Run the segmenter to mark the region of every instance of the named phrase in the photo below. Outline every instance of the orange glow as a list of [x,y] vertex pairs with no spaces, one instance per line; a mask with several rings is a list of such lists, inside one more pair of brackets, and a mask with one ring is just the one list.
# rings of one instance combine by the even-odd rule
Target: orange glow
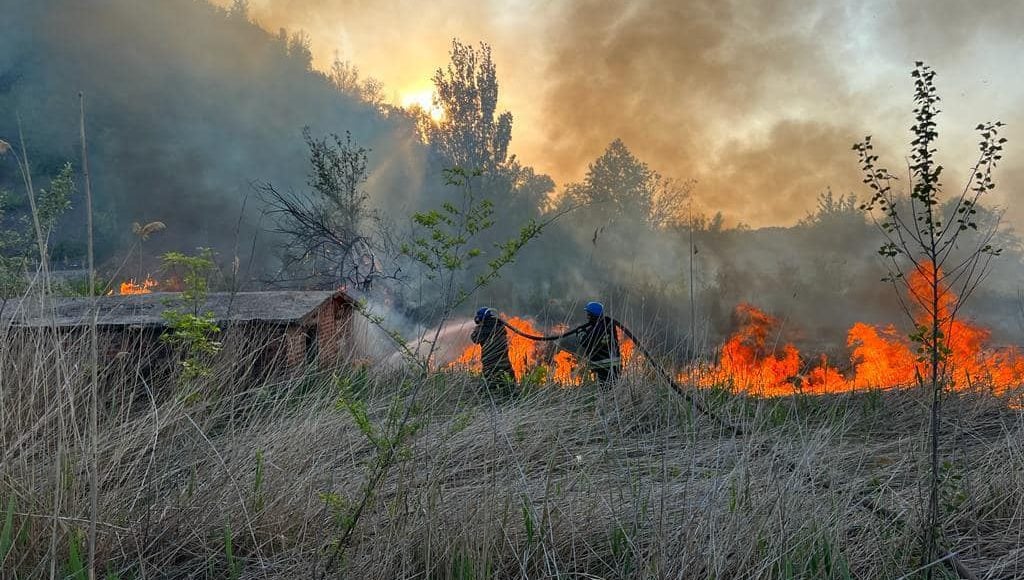
[[[741,325],[721,349],[718,363],[682,372],[677,379],[703,386],[724,386],[732,390],[767,396],[786,395],[797,392],[812,393],[842,392],[860,389],[906,387],[929,375],[928,360],[919,360],[915,344],[900,334],[893,325],[882,328],[859,322],[853,325],[847,334],[847,345],[850,350],[849,370],[845,375],[822,354],[812,369],[804,373],[801,354],[792,344],[780,343],[778,319],[748,304],[740,304],[735,311]],[[991,332],[965,321],[949,319],[957,297],[947,288],[941,286],[936,296],[932,296],[931,281],[943,274],[929,265],[911,273],[908,280],[911,303],[915,311],[915,324],[926,327],[932,311],[937,311],[949,353],[939,371],[950,379],[954,389],[967,389],[985,385],[998,394],[1024,383],[1024,359],[1015,348],[994,348],[987,345]]]
[[121,295],[146,294],[152,293],[153,289],[157,286],[157,282],[149,276],[140,283],[136,283],[135,279],[130,279],[120,284],[118,294]]
[[[537,343],[511,332],[507,332],[509,345],[509,358],[512,364],[517,380],[521,380],[528,370],[536,367],[539,353]],[[470,345],[462,353],[450,366],[465,368],[479,373],[482,369],[481,356],[481,348],[477,345]],[[528,334],[539,334],[538,330],[530,321],[517,317],[509,318],[508,323]]]
[[433,100],[434,92],[432,88],[426,88],[424,89],[412,90],[401,93],[399,99],[401,107],[408,109],[418,108],[428,114],[433,121],[438,122],[444,119],[444,111],[439,107],[434,105]]
[[[555,349],[548,343],[540,343],[532,341],[508,331],[509,355],[517,380],[521,380],[528,373],[534,369],[544,367],[544,376],[554,383],[564,386],[577,386],[582,384],[584,375],[579,358],[571,352]],[[471,345],[464,350],[457,359],[450,364],[448,368],[461,368],[476,372],[482,371],[479,345]],[[629,368],[643,359],[635,351],[635,345],[619,329],[620,352],[624,368]],[[530,321],[520,317],[512,317],[506,322],[525,333],[536,335],[546,334]],[[568,327],[561,324],[553,327],[547,334],[558,334],[566,331]]]

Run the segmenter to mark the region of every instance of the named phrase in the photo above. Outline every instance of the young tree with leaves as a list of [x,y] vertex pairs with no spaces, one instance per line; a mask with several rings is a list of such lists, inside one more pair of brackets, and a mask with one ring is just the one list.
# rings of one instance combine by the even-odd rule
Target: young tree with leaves
[[[188,255],[178,252],[168,252],[162,257],[164,269],[169,272],[175,272],[181,276],[183,287],[180,297],[182,309],[170,308],[162,314],[168,330],[161,336],[161,340],[180,351],[182,358],[183,379],[187,383],[210,374],[210,358],[221,350],[221,343],[215,339],[221,330],[212,312],[204,310],[209,290],[209,278],[214,269],[213,252],[208,248],[200,248],[196,255]],[[199,393],[192,391],[185,393],[185,400],[192,400]]]
[[[920,380],[930,393],[929,439],[930,445],[930,482],[924,534],[924,561],[929,579],[932,575],[931,563],[936,561],[944,525],[939,508],[941,420],[942,397],[952,384],[950,334],[954,320],[965,302],[978,287],[1000,250],[991,244],[999,228],[998,220],[991,220],[982,230],[977,219],[979,203],[996,188],[992,173],[1001,157],[1005,138],[998,136],[1003,123],[997,121],[977,125],[980,136],[979,155],[962,190],[948,202],[952,217],[945,220],[942,209],[942,165],[936,161],[937,122],[939,98],[935,83],[935,71],[918,61],[912,74],[914,81],[915,123],[912,128],[909,174],[909,199],[903,199],[893,189],[894,175],[878,163],[870,135],[854,146],[872,197],[860,207],[874,219],[885,240],[878,252],[888,263],[887,281],[895,286],[900,296],[907,292],[913,297],[913,304],[904,304],[904,309],[916,327],[910,338],[918,344],[919,362],[925,370]],[[912,278],[923,280],[924,284],[912,282]]]
[[[14,157],[23,180],[30,209],[29,214],[20,216],[15,227],[5,227],[0,234],[0,293],[5,297],[15,296],[24,289],[25,275],[31,263],[48,264],[50,254],[49,247],[52,234],[59,220],[71,207],[71,200],[75,190],[72,163],[65,163],[58,174],[51,179],[48,187],[37,191],[33,183],[30,165],[23,149],[21,156],[8,142],[0,140],[0,157],[9,154]],[[0,222],[13,216],[6,215],[12,197],[9,193],[0,191]]]
[[325,494],[325,500],[340,525],[340,533],[325,563],[326,573],[338,559],[343,558],[350,539],[362,515],[375,499],[378,487],[405,450],[408,442],[420,429],[413,421],[419,393],[433,370],[433,358],[442,329],[455,311],[479,291],[499,278],[502,270],[511,263],[526,245],[541,234],[544,228],[562,214],[557,214],[540,223],[531,221],[522,226],[518,236],[496,245],[497,252],[487,261],[483,271],[473,277],[469,276],[471,266],[486,256],[477,244],[482,234],[493,226],[494,204],[489,200],[480,196],[474,185],[483,173],[456,168],[445,171],[446,184],[456,188],[461,194],[458,203],[446,202],[438,209],[415,213],[412,217],[416,230],[411,239],[401,245],[400,253],[421,268],[435,298],[434,329],[422,343],[427,346],[425,351],[412,348],[401,334],[387,328],[384,319],[365,303],[358,303],[357,308],[373,324],[386,331],[409,361],[419,366],[421,376],[413,385],[403,384],[383,424],[374,426],[363,404],[354,397],[345,381],[340,381],[339,407],[345,409],[377,450],[357,500],[350,501],[335,494]]

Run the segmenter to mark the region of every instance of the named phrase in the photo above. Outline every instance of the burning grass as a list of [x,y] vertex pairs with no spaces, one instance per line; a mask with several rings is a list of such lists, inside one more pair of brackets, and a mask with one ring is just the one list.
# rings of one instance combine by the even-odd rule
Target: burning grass
[[[542,388],[516,398],[491,398],[467,373],[449,372],[425,386],[414,420],[420,427],[356,528],[343,565],[348,577],[535,577],[565,575],[597,577],[897,577],[917,567],[925,437],[925,415],[916,389],[759,399],[710,388],[698,394],[705,404],[744,428],[744,437],[732,437],[685,406],[673,393],[632,373],[613,390]],[[249,376],[251,346],[229,339],[212,379],[201,386],[199,399],[182,400],[172,369],[148,369],[129,349],[104,366],[99,457],[101,483],[98,554],[103,567],[133,577],[228,577],[229,559],[241,567],[243,577],[312,577],[326,550],[340,535],[339,512],[327,505],[352,506],[378,450],[336,401],[337,390],[329,378],[313,373],[285,380]],[[0,356],[1,501],[13,500],[14,546],[2,564],[5,576],[33,577],[48,574],[50,562],[67,563],[70,541],[86,528],[88,515],[88,439],[82,407],[87,396],[82,343],[39,336],[28,345],[4,340]],[[953,392],[947,402],[943,497],[948,545],[978,577],[1009,578],[1024,576],[1024,436],[1024,418],[988,389]],[[374,422],[387,420],[399,384],[419,381],[415,376],[348,367],[339,372]]]
[[[528,376],[533,376],[538,369],[541,382],[547,380],[564,387],[580,386],[584,382],[587,370],[575,353],[561,349],[562,344],[542,343],[527,339],[513,332],[507,332],[509,344],[509,356],[516,379],[522,381]],[[462,369],[477,373],[482,371],[480,346],[472,345],[465,348],[458,358],[447,366],[451,369]],[[563,333],[569,328],[564,325],[556,325],[546,331],[541,329],[531,320],[513,315],[507,323],[525,333],[535,335],[551,335]],[[618,337],[624,366],[630,367],[638,363],[639,358],[634,356],[635,344],[619,330]]]
[[[783,396],[798,393],[833,393],[876,388],[908,387],[917,384],[919,376],[928,376],[927,364],[918,358],[917,347],[892,326],[881,327],[859,322],[848,331],[847,344],[850,351],[849,370],[845,375],[823,354],[808,362],[793,344],[781,343],[779,320],[749,304],[741,304],[736,308],[735,316],[739,327],[722,348],[717,364],[689,369],[679,374],[679,380],[706,386],[727,385],[734,390],[766,396]],[[990,331],[950,315],[950,309],[956,298],[947,288],[941,292],[938,314],[949,352],[943,368],[954,389],[965,390],[981,385],[1000,393],[1024,383],[1024,356],[1014,347],[994,347],[988,344]],[[908,302],[915,308],[915,324],[926,325],[927,309],[918,304],[919,298],[928,295],[926,289],[929,283],[926,269],[913,272],[910,277]]]
[[[800,393],[819,394],[861,391],[876,388],[899,388],[916,386],[919,376],[927,376],[926,363],[918,359],[917,346],[893,325],[879,326],[858,322],[848,330],[846,343],[850,354],[847,360],[831,360],[824,354],[808,356],[791,344],[783,341],[780,320],[751,304],[744,303],[735,307],[734,318],[737,329],[718,351],[716,361],[695,364],[678,371],[678,382],[708,388],[726,388],[735,392],[764,396],[789,396]],[[944,373],[949,376],[954,389],[967,390],[980,386],[991,389],[999,395],[1024,383],[1024,357],[1016,347],[995,347],[989,344],[990,331],[960,319],[952,319],[949,311],[956,297],[947,289],[941,293],[939,313],[949,352]],[[534,342],[509,332],[510,357],[517,377],[520,381],[540,369],[543,376],[562,386],[569,387],[582,385],[588,372],[575,353],[559,349],[570,345]],[[634,344],[619,330],[619,339],[624,369],[641,372],[645,365]],[[449,367],[480,372],[480,348],[474,345],[466,348]],[[528,319],[513,316],[508,323],[529,334],[556,334],[566,329],[562,325],[544,331]],[[926,295],[927,277],[922,270],[910,275],[909,303],[914,305],[917,297]],[[915,323],[924,324],[926,317],[924,307],[917,307]]]

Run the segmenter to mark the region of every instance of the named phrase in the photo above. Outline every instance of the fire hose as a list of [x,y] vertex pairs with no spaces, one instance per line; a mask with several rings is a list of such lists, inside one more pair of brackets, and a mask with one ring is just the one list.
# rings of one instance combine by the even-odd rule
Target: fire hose
[[[672,377],[670,373],[655,360],[637,337],[630,330],[617,320],[610,319],[615,328],[619,328],[636,346],[648,363],[665,382],[679,395],[687,402],[702,413],[712,418],[715,422],[729,430],[735,435],[742,436],[742,429],[725,420],[693,398],[689,392]],[[504,320],[499,318],[499,322],[506,328],[518,335],[533,341],[555,341],[571,336],[587,326],[587,323],[557,335],[547,336],[539,336],[523,332]]]

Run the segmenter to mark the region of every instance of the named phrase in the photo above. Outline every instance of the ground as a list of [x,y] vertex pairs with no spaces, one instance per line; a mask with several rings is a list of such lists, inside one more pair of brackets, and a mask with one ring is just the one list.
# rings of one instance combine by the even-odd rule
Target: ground
[[[471,374],[453,373],[431,376],[355,368],[251,383],[239,371],[245,357],[228,361],[201,385],[202,397],[184,397],[173,373],[143,377],[122,360],[105,367],[100,416],[97,552],[100,569],[121,578],[297,578],[301,577],[422,578],[889,578],[918,577],[927,462],[925,395],[914,390],[869,391],[832,396],[753,399],[705,389],[698,398],[744,432],[737,436],[693,410],[676,394],[649,377],[631,376],[612,389],[536,387],[521,395],[489,394]],[[59,572],[84,557],[89,519],[88,375],[71,352],[27,359],[7,346],[2,377],[3,444],[0,501],[13,512],[4,571],[19,578],[49,575],[51,562]],[[943,413],[943,546],[980,579],[1024,577],[1024,416],[1004,399],[977,391],[949,395]],[[393,434],[413,393],[417,397],[401,442]],[[936,577],[952,577],[951,568],[939,563]]]

